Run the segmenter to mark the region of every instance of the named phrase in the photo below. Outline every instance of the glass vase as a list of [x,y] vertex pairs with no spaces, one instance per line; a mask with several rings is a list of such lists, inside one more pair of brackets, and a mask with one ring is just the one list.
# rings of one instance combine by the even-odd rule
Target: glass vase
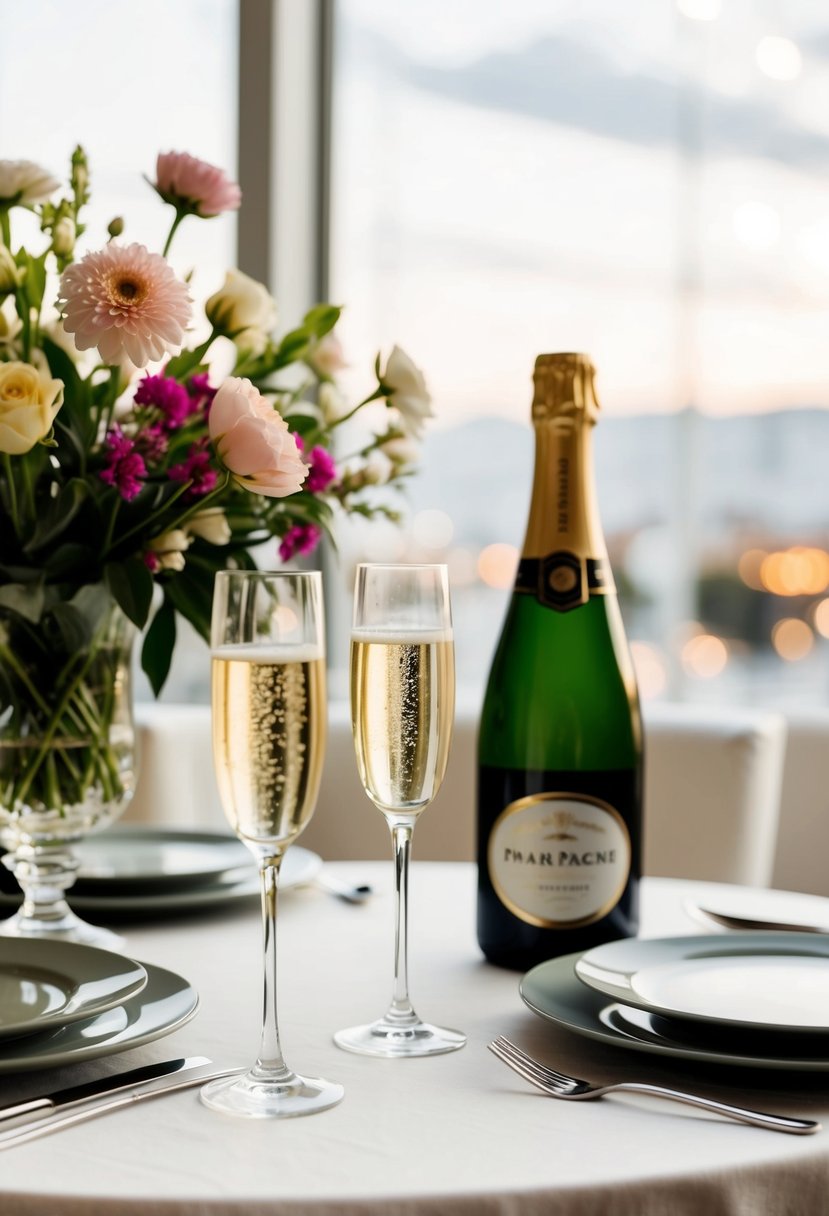
[[0,935],[57,938],[112,948],[124,944],[116,934],[83,921],[70,909],[66,898],[80,864],[71,847],[88,834],[110,825],[126,808],[135,787],[135,733],[132,708],[131,657],[135,628],[102,587],[87,589],[68,603],[55,605],[37,621],[6,617],[0,623],[0,844],[7,851],[2,860],[24,892],[20,910],[0,924]]

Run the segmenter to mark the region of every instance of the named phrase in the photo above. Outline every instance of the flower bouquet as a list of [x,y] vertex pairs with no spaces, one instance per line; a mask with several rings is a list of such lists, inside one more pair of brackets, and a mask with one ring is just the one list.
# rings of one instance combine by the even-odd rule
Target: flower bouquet
[[[254,566],[253,550],[272,541],[259,565],[310,554],[339,513],[395,517],[389,506],[371,496],[378,481],[399,486],[410,471],[429,402],[422,375],[399,347],[375,363],[375,386],[366,398],[351,407],[335,381],[345,362],[336,331],[340,308],[324,303],[311,309],[296,328],[276,337],[276,305],[265,287],[233,268],[196,316],[189,284],[166,259],[177,231],[185,220],[203,220],[240,207],[241,191],[222,171],[184,153],[159,154],[152,187],[173,213],[163,253],[122,241],[123,220],[111,221],[105,243],[77,258],[90,181],[86,155],[75,149],[67,188],[31,162],[0,161],[0,782],[0,841],[15,852],[14,871],[24,886],[32,849],[55,846],[111,819],[126,803],[134,782],[129,688],[131,639],[144,630],[141,663],[156,693],[166,681],[180,617],[208,638],[214,573],[221,568]],[[335,461],[331,448],[336,429],[372,401],[385,402],[382,424],[342,468]],[[220,348],[233,351],[229,375],[218,380],[213,369]],[[18,222],[36,234],[25,244],[13,244]]]

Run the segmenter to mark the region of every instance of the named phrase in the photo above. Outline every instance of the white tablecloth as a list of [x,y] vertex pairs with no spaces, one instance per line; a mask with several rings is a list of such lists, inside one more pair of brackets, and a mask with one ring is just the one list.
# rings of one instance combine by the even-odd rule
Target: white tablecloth
[[[223,1117],[200,1105],[196,1090],[168,1095],[0,1154],[1,1216],[208,1216],[298,1214],[305,1216],[413,1216],[421,1214],[670,1216],[792,1216],[827,1212],[829,1189],[829,1130],[805,1139],[727,1123],[672,1104],[617,1098],[579,1104],[551,1101],[534,1091],[485,1050],[486,1041],[502,1032],[545,1059],[590,1079],[632,1078],[690,1085],[764,1109],[829,1119],[829,1076],[708,1069],[593,1043],[538,1019],[520,1001],[517,975],[483,963],[474,938],[474,868],[465,864],[414,863],[409,971],[413,998],[423,1017],[465,1030],[470,1042],[458,1053],[421,1060],[375,1060],[341,1052],[330,1041],[333,1030],[380,1015],[389,995],[392,945],[392,871],[391,862],[332,865],[332,872],[376,885],[379,896],[368,906],[350,907],[318,889],[286,891],[280,910],[280,1009],[285,1053],[294,1068],[340,1081],[347,1090],[341,1106],[305,1119],[256,1122]],[[0,1101],[10,1100],[169,1056],[201,1053],[234,1066],[251,1063],[258,1045],[260,993],[260,931],[256,906],[126,929],[131,954],[186,975],[202,995],[196,1019],[173,1035],[127,1053],[52,1073],[0,1078]],[[689,884],[650,879],[644,894],[644,929],[649,935],[698,931],[680,909]]]

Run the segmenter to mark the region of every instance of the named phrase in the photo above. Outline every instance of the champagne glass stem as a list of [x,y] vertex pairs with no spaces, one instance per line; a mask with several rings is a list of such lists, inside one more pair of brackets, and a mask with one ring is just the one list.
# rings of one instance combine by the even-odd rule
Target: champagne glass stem
[[291,1074],[284,1061],[279,1036],[277,1008],[277,948],[276,944],[278,880],[282,856],[267,860],[260,865],[263,930],[263,1019],[260,1049],[254,1071],[261,1071],[276,1079],[283,1077],[288,1078]]
[[417,1018],[409,997],[407,952],[408,938],[408,883],[413,825],[397,822],[390,825],[394,849],[395,877],[395,946],[393,999],[387,1014],[388,1020],[406,1024],[416,1022]]

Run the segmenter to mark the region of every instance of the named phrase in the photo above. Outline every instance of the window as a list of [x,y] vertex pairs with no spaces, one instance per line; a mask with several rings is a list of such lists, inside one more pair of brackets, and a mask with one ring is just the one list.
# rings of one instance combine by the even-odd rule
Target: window
[[[88,230],[79,243],[81,251],[101,246],[112,217],[125,217],[124,240],[138,241],[160,252],[169,226],[169,215],[141,175],[153,175],[158,151],[184,150],[232,170],[236,162],[238,3],[234,0],[143,0],[139,7],[127,0],[86,0],[80,7],[53,0],[29,0],[4,7],[4,38],[0,54],[0,112],[11,117],[5,125],[2,157],[34,159],[57,176],[65,177],[74,145],[81,143],[89,156],[93,195],[84,217]],[[178,235],[171,259],[180,273],[196,268],[193,290],[204,299],[221,285],[226,267],[235,264],[236,216],[223,216],[210,221],[209,230],[185,224]],[[204,644],[183,625],[165,698],[183,700],[205,697],[208,677]],[[152,697],[143,673],[136,671],[137,697]]]
[[332,296],[348,304],[341,330],[354,368],[355,391],[378,346],[399,342],[426,369],[437,411],[411,491],[404,533],[351,532],[345,545],[342,584],[360,556],[447,560],[452,570],[459,678],[477,698],[500,625],[526,515],[531,474],[530,375],[536,352],[586,349],[598,365],[603,417],[595,438],[602,515],[644,695],[774,703],[823,699],[829,656],[829,485],[821,467],[829,435],[829,190],[828,21],[809,3],[728,5],[715,0],[642,0],[633,8],[606,0],[588,0],[577,9],[562,0],[423,0],[417,5],[391,6],[379,0],[338,0],[335,56],[332,199]]

